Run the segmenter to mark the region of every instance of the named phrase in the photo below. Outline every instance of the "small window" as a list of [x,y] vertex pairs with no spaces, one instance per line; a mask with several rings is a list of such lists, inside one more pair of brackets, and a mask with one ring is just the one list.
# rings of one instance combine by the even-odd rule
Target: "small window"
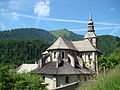
[[88,56],[88,59],[90,59],[90,53]]
[[56,58],[56,52],[54,52],[54,58]]
[[66,83],[69,83],[69,77],[66,77]]
[[42,77],[43,81],[45,81],[45,76]]
[[65,53],[63,51],[62,53],[62,59],[66,58],[65,57]]
[[82,58],[82,55],[80,55],[80,58]]
[[68,58],[68,62],[71,63],[71,61],[69,57]]
[[84,78],[84,81],[88,80],[87,79],[86,75]]

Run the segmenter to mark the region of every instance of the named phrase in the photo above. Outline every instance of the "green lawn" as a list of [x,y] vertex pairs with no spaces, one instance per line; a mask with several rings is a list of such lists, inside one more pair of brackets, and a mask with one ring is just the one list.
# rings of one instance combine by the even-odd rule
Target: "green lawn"
[[95,80],[91,80],[85,83],[76,90],[120,90],[120,64],[118,65],[114,68],[114,69],[110,71],[105,74],[99,75]]

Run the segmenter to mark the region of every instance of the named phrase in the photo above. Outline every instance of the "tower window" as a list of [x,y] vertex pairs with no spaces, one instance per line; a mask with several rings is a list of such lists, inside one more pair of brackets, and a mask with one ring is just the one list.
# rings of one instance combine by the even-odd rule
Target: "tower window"
[[64,82],[69,83],[69,77],[66,77],[65,81],[66,79],[66,81]]
[[56,58],[56,52],[54,52],[54,58]]
[[62,59],[66,58],[65,57],[65,53],[63,51],[62,53]]

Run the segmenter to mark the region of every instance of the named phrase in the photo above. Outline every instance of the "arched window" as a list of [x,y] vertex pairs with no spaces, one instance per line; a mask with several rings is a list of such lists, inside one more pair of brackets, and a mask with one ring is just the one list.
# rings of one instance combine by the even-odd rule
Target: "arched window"
[[84,81],[87,81],[87,76],[84,76]]
[[65,80],[66,83],[69,83],[69,77],[66,77]]
[[71,63],[71,61],[69,57],[68,58],[68,62]]
[[54,60],[56,57],[56,52],[54,52]]
[[80,55],[80,58],[82,58],[82,55]]
[[65,54],[63,50],[62,55],[62,59],[66,58],[65,57]]
[[90,53],[88,56],[88,59],[90,59]]

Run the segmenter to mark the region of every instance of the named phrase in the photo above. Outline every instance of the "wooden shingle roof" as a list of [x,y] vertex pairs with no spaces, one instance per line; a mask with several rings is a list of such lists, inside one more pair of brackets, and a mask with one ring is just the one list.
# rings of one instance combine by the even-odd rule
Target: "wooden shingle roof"
[[89,38],[87,37],[91,38],[96,37],[96,34],[93,32],[88,32],[84,38]]
[[78,41],[74,41],[72,42],[79,52],[90,51],[96,51],[100,52],[97,48],[92,45],[89,40],[85,39],[87,40]]
[[60,37],[54,42],[55,43],[46,50],[50,50],[59,49],[64,49],[77,50],[73,44],[73,43],[61,37]]
[[[97,48],[92,45],[89,40],[85,39],[87,40],[76,41],[72,41],[72,42],[65,39],[61,37],[60,37],[53,43],[54,44],[50,46],[47,50],[51,50],[60,49],[66,49],[73,50],[81,52],[88,51],[96,51],[100,52]],[[93,37],[95,36],[90,36]]]
[[54,75],[70,75],[83,74],[94,74],[96,73],[92,71],[88,69],[87,69],[80,67],[82,68],[75,68],[68,63],[70,62],[65,62],[63,65],[63,66],[56,68],[56,62],[52,62],[46,65],[42,68],[38,68],[34,70],[33,69],[33,73],[47,74]]

